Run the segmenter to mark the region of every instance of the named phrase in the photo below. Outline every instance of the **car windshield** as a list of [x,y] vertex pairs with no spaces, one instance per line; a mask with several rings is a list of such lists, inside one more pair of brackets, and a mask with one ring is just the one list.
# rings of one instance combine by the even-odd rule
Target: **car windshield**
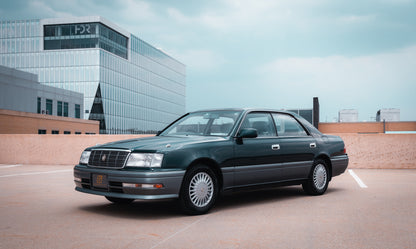
[[241,114],[241,111],[229,110],[224,110],[220,111],[210,111],[190,113],[177,121],[160,134],[162,136],[228,136],[232,130],[237,120]]

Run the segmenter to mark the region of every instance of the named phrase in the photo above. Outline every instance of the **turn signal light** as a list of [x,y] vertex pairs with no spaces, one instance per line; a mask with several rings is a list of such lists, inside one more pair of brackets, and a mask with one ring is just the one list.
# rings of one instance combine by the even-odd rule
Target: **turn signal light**
[[154,187],[158,189],[163,188],[163,184],[154,184]]
[[347,151],[345,147],[344,146],[343,153],[346,154],[347,154]]

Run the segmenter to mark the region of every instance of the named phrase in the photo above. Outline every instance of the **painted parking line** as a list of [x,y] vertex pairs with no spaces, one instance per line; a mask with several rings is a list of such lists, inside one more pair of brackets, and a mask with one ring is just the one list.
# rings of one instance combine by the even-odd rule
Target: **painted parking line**
[[164,243],[177,235],[187,230],[191,227],[195,225],[203,220],[204,220],[209,216],[207,215],[206,215],[202,217],[193,222],[180,230],[169,236],[156,244],[149,249],[153,249]]
[[65,169],[67,170],[56,170],[52,171],[38,172],[21,173],[17,174],[3,175],[0,176],[0,178],[12,177],[21,176],[35,175],[46,174],[60,173],[67,172],[71,172],[74,170],[70,169]]
[[14,165],[0,165],[0,169],[7,168],[18,167],[23,165],[21,164],[16,164]]
[[365,184],[364,183],[355,173],[353,170],[349,169],[348,171],[349,173],[355,180],[361,188],[367,188],[369,187]]

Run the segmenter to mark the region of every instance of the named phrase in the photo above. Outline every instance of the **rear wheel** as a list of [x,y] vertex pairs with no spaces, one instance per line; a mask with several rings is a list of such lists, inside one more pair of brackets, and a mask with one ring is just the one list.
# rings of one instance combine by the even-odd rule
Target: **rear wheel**
[[320,195],[324,194],[328,186],[329,180],[328,166],[324,160],[319,159],[314,162],[311,173],[308,180],[304,183],[302,185],[303,188],[306,193],[310,195]]
[[121,198],[113,197],[105,196],[106,199],[113,203],[118,204],[129,204],[133,202],[135,200],[133,199]]
[[186,173],[181,189],[180,196],[180,200],[181,206],[183,211],[188,214],[195,215],[203,214],[209,211],[213,206],[217,198],[218,194],[218,181],[216,176],[214,172],[208,166],[204,165],[199,165],[192,168]]

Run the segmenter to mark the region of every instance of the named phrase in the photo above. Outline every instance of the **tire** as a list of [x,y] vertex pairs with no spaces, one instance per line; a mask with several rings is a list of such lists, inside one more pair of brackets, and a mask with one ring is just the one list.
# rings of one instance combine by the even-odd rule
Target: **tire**
[[324,194],[327,189],[329,181],[329,170],[327,165],[325,161],[320,159],[319,159],[314,162],[309,178],[306,182],[302,184],[302,186],[305,192],[310,195],[320,195]]
[[132,203],[135,200],[133,199],[121,198],[105,196],[106,199],[111,202],[115,204],[123,204],[123,205]]
[[218,180],[215,174],[212,169],[205,165],[198,165],[191,168],[185,175],[181,188],[179,200],[181,205],[182,210],[187,214],[192,215],[199,215],[207,213],[211,209],[215,203],[218,195]]

